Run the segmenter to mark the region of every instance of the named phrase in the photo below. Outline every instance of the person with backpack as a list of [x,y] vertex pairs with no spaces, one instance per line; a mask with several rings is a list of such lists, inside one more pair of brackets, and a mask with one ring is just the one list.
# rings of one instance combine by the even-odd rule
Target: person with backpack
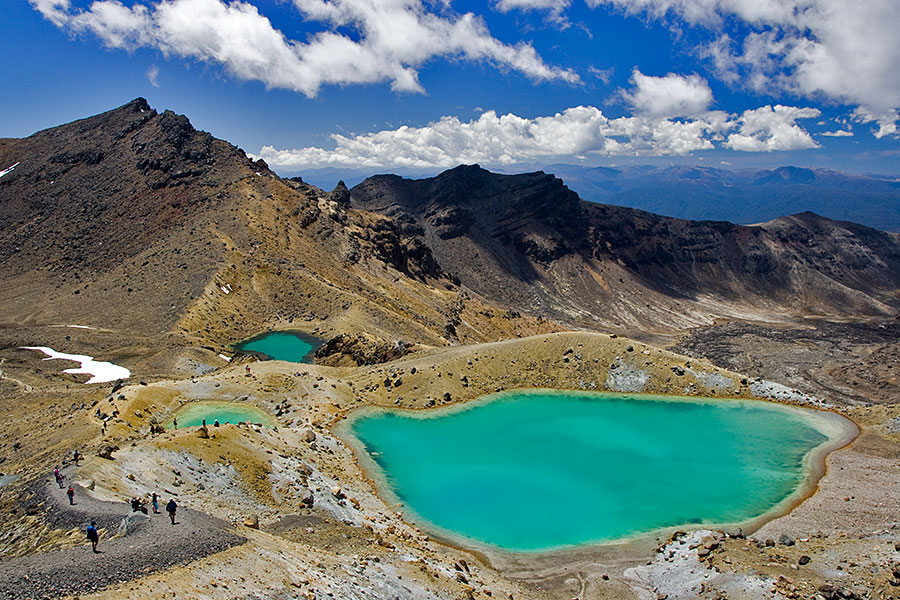
[[171,498],[166,506],[166,511],[168,512],[172,525],[176,524],[175,518],[176,516],[177,505],[174,498]]
[[159,512],[158,507],[159,509],[158,498],[156,492],[152,493],[151,503],[152,509],[154,514],[159,514]]
[[74,498],[75,492],[73,487],[71,486],[70,485],[66,493],[68,497],[70,505],[74,505]]
[[87,528],[86,533],[87,539],[91,542],[92,546],[92,550],[94,553],[98,553],[97,546],[99,539],[99,533],[95,521],[91,521],[90,526]]
[[64,485],[63,481],[64,477],[60,471],[59,468],[55,468],[54,471],[54,476],[57,483],[60,489],[63,489]]

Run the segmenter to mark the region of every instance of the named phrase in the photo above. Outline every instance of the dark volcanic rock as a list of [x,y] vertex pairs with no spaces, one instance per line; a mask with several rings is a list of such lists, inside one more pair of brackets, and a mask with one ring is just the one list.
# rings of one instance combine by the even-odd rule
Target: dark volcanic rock
[[[486,298],[567,321],[664,325],[690,326],[698,323],[692,314],[715,316],[743,312],[748,305],[755,310],[802,314],[874,315],[895,314],[900,305],[895,292],[900,286],[900,236],[853,224],[831,221],[807,212],[756,226],[741,226],[725,222],[680,220],[620,207],[583,202],[558,179],[542,172],[519,175],[495,175],[475,165],[457,167],[431,179],[409,180],[394,176],[374,176],[350,190],[354,206],[388,215],[424,240],[446,272]],[[647,300],[634,302],[636,296],[645,296]]]
[[395,341],[386,340],[367,334],[341,334],[329,340],[315,352],[316,363],[334,366],[344,364],[349,360],[356,365],[369,365],[387,362],[403,356],[411,350],[410,346],[399,340]]

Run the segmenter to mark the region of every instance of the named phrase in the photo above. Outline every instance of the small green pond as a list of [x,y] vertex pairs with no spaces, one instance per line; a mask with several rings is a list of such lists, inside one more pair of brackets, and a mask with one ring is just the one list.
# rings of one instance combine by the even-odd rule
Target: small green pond
[[[177,419],[178,428],[187,427],[200,427],[205,419],[207,426],[212,426],[216,420],[221,424],[229,423],[234,424],[249,421],[255,424],[261,424],[267,427],[275,426],[275,421],[269,414],[254,406],[232,402],[206,401],[198,401],[182,406],[175,414],[173,418]],[[170,429],[174,427],[174,422],[171,418],[165,425]]]
[[295,331],[276,331],[265,333],[236,344],[235,349],[239,351],[256,354],[268,359],[299,363],[312,363],[315,351],[322,345],[323,340]]
[[810,473],[821,466],[824,450],[844,443],[854,428],[850,422],[835,415],[756,401],[722,400],[532,390],[502,393],[461,407],[428,411],[362,410],[345,423],[352,443],[361,443],[359,454],[386,496],[402,504],[409,517],[434,532],[463,544],[529,552],[626,539],[666,528],[697,524],[746,524],[774,509],[784,509],[816,480]]

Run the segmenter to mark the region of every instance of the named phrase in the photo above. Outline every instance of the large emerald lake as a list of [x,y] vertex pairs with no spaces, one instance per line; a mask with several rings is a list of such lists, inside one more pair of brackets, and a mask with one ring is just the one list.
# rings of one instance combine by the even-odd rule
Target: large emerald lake
[[680,525],[747,523],[795,498],[803,486],[810,487],[812,462],[822,462],[823,449],[845,443],[853,424],[834,415],[755,401],[697,399],[535,390],[502,394],[464,406],[433,411],[365,411],[352,418],[347,427],[361,446],[363,458],[387,497],[402,504],[407,515],[431,531],[458,541],[513,551],[540,551],[584,544],[610,542]]

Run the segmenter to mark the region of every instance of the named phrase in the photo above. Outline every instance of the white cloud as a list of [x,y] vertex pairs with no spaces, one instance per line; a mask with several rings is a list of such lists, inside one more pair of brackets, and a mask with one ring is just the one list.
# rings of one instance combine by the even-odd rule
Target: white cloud
[[295,5],[308,21],[320,21],[324,27],[305,41],[288,40],[253,4],[236,0],[160,0],[154,4],[137,2],[129,8],[117,0],[97,0],[85,9],[73,8],[68,0],[30,0],[33,6],[55,25],[78,33],[93,32],[109,47],[128,49],[147,47],[159,49],[165,54],[220,64],[236,78],[261,81],[268,87],[288,89],[315,96],[322,85],[368,83],[389,81],[394,90],[422,92],[417,69],[433,58],[461,59],[488,63],[499,68],[515,70],[537,81],[559,80],[574,83],[580,80],[573,71],[546,65],[530,44],[522,42],[510,46],[492,37],[483,20],[470,13],[450,16],[449,11],[432,12],[423,0],[294,0]]
[[877,130],[873,131],[873,135],[879,139],[885,136],[896,136],[900,135],[897,124],[900,119],[900,114],[896,109],[880,114],[874,113],[863,107],[858,107],[853,113],[852,118],[855,122],[862,123],[867,123],[874,122],[879,126]]
[[820,135],[828,137],[853,137],[854,135],[852,131],[846,130],[837,130],[833,131],[820,132]]
[[571,5],[571,0],[497,0],[494,7],[501,12],[509,12],[514,10],[531,11],[545,11],[550,19],[564,25],[568,25],[568,23],[563,15],[564,11]]
[[738,119],[738,131],[729,135],[723,146],[734,150],[754,152],[806,149],[820,147],[809,134],[795,123],[797,119],[816,118],[822,113],[817,109],[790,107],[778,105],[773,107],[765,106],[744,112]]
[[153,87],[160,88],[158,79],[159,75],[159,67],[154,64],[148,70],[146,75],[150,83]]
[[[317,146],[282,151],[268,145],[261,149],[260,156],[273,167],[293,170],[328,166],[341,167],[450,167],[462,163],[479,163],[487,165],[505,165],[557,158],[578,158],[589,154],[608,155],[683,155],[720,146],[750,151],[782,150],[816,146],[807,133],[796,124],[796,120],[819,115],[816,109],[787,107],[765,107],[736,116],[720,111],[710,111],[688,119],[677,119],[640,115],[609,119],[595,106],[578,106],[553,115],[528,119],[513,114],[499,115],[493,111],[485,112],[476,119],[461,121],[456,117],[446,116],[423,127],[403,127],[350,137],[334,134],[335,147],[332,151]],[[737,127],[738,132],[725,137]]]
[[[770,94],[789,93],[811,98],[823,97],[861,107],[869,114],[886,115],[900,107],[900,38],[897,31],[900,20],[900,3],[896,0],[867,0],[860,2],[841,0],[587,0],[591,6],[610,5],[630,14],[662,19],[674,28],[681,27],[673,15],[692,25],[709,29],[717,38],[704,51],[723,80],[732,83],[741,82],[751,89]],[[730,26],[729,19],[743,20],[750,28]],[[876,134],[887,135],[888,128],[880,127]]]
[[554,12],[560,12],[568,8],[571,4],[571,0],[498,0],[495,7],[502,12],[508,12],[514,10],[544,10]]
[[637,112],[654,116],[692,116],[705,112],[713,100],[712,93],[706,81],[696,74],[685,76],[670,73],[663,77],[655,77],[642,74],[638,69],[634,69],[630,80],[634,90],[622,92],[623,97]]

